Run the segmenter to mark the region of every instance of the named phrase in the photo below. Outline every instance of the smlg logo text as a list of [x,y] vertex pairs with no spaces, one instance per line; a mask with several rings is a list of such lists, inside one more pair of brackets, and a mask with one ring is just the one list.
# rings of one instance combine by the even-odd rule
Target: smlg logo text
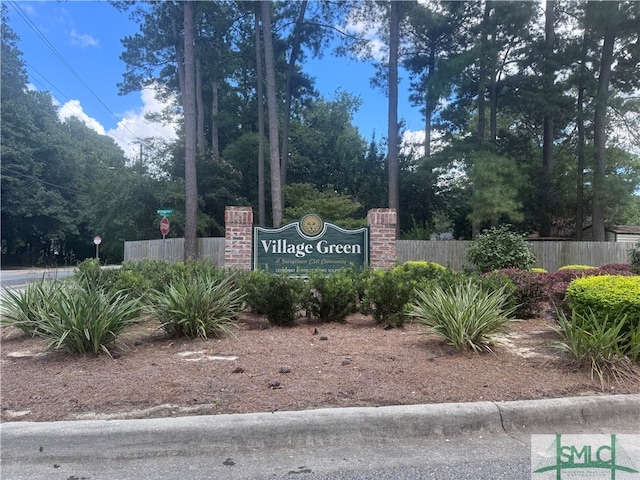
[[575,480],[590,479],[625,480],[640,480],[640,435],[569,435],[558,434],[554,435],[532,435],[531,446],[531,480]]

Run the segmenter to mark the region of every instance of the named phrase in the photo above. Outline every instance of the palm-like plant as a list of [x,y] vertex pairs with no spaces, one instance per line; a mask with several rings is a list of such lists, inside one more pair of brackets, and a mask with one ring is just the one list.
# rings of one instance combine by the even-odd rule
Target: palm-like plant
[[34,336],[38,333],[40,323],[43,312],[51,299],[56,297],[60,287],[57,282],[50,282],[42,280],[30,283],[24,288],[20,290],[11,288],[4,288],[2,301],[0,305],[0,327],[11,326],[19,329],[28,335]]
[[237,318],[242,310],[242,303],[243,297],[236,287],[232,277],[227,277],[221,280],[211,275],[185,276],[171,283],[165,291],[153,291],[150,295],[150,304],[146,309],[148,313],[159,321],[163,329],[170,335],[207,338],[211,334],[217,335],[221,333],[232,334],[231,327],[235,325]]
[[613,378],[620,380],[638,378],[638,374],[633,365],[639,353],[640,328],[631,333],[625,332],[624,327],[627,320],[625,315],[612,319],[608,316],[589,310],[585,315],[573,311],[570,319],[562,311],[558,312],[558,319],[559,327],[555,331],[562,337],[562,341],[555,342],[552,346],[567,354],[570,358],[570,363],[578,367],[586,366],[590,370],[591,378],[597,376],[603,388],[606,384],[608,379]]
[[502,331],[515,307],[508,307],[508,298],[504,291],[505,287],[491,292],[484,291],[479,284],[470,279],[466,282],[458,284],[446,290],[438,286],[426,291],[417,291],[415,300],[408,308],[408,315],[413,317],[415,323],[427,327],[427,333],[432,333],[444,340],[448,344],[454,346],[460,350],[471,350],[475,352],[490,351],[490,342],[492,336]]
[[72,353],[92,353],[97,355],[101,352],[109,353],[108,347],[112,344],[127,325],[138,321],[140,309],[139,300],[128,297],[124,292],[108,292],[89,282],[81,282],[76,284],[70,284],[60,288],[55,296],[45,299],[45,307],[42,309],[38,326],[37,335],[46,339],[48,349],[63,350]]

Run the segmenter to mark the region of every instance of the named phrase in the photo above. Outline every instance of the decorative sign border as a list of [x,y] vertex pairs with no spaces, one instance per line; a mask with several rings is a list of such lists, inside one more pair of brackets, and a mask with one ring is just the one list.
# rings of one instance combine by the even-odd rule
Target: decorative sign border
[[[325,222],[316,214],[307,214],[297,221],[276,229],[269,229],[261,227],[254,227],[253,252],[253,268],[291,276],[307,276],[312,270],[319,270],[327,274],[345,268],[363,268],[369,264],[369,231],[367,227],[347,230],[329,222]],[[304,233],[304,231],[319,230],[318,234],[312,236]],[[317,221],[322,222],[321,228],[317,225]],[[311,222],[312,228],[308,227],[307,222]]]

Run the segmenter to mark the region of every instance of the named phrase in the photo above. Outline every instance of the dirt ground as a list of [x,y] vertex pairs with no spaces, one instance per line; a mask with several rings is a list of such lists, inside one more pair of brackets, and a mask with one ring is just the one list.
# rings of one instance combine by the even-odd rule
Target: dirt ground
[[461,354],[412,323],[400,329],[384,330],[369,317],[354,315],[345,324],[323,324],[302,319],[294,328],[270,327],[264,318],[246,314],[241,317],[235,336],[196,340],[169,338],[151,321],[137,325],[126,332],[112,356],[71,355],[58,352],[43,352],[43,342],[11,329],[2,331],[0,400],[2,421],[49,421],[104,418],[144,418],[191,415],[283,411],[334,407],[375,406],[451,402],[497,401],[640,392],[639,384],[613,382],[603,389],[597,379],[592,380],[587,371],[572,369],[549,343],[559,339],[551,328],[556,324],[550,317],[510,322],[505,333],[495,345],[493,354]]

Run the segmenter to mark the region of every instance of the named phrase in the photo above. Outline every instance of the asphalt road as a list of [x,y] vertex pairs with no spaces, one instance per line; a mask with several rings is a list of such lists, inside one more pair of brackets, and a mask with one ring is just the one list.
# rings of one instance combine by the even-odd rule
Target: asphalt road
[[293,479],[318,480],[404,480],[427,479],[452,480],[531,479],[531,435],[559,433],[625,433],[634,435],[634,443],[626,450],[640,467],[640,394],[510,402],[488,402],[367,408],[325,409],[305,411],[127,420],[93,420],[44,423],[24,422],[5,422],[0,424],[1,450],[1,479],[8,480],[118,480],[137,479],[242,480]]
[[65,278],[73,274],[75,268],[68,268],[46,269],[40,268],[36,269],[4,270],[0,271],[0,285],[4,286],[17,287],[23,286],[31,282],[43,279],[48,280],[52,280]]
[[[473,435],[444,438],[401,439],[384,437],[356,442],[346,441],[344,445],[270,448],[220,448],[198,441],[196,433],[191,441],[165,444],[164,448],[152,448],[132,435],[128,450],[116,449],[114,444],[99,442],[100,431],[95,431],[95,436],[102,453],[88,445],[84,458],[54,454],[61,449],[54,445],[32,445],[32,454],[28,462],[15,463],[5,457],[3,461],[2,480],[126,480],[153,479],[228,480],[243,479],[262,480],[282,478],[312,480],[352,480],[371,479],[381,480],[450,479],[454,480],[503,479],[507,480],[530,479],[530,449],[526,437],[519,438],[507,435]],[[65,443],[63,436],[59,441]]]

